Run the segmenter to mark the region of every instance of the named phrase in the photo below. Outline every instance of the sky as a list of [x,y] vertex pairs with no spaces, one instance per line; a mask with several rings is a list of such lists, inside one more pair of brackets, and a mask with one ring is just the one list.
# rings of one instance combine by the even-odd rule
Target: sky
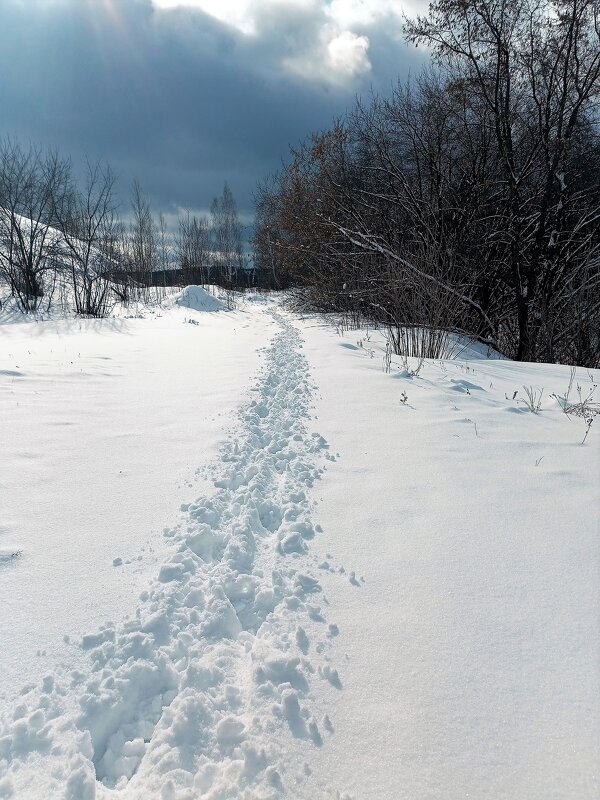
[[203,213],[227,180],[235,196],[242,220],[249,226],[253,211],[252,195],[258,181],[276,169],[289,149],[312,131],[323,129],[353,104],[357,95],[368,95],[372,89],[386,94],[395,81],[419,69],[425,55],[403,41],[402,13],[414,14],[424,3],[409,0],[0,0],[0,134],[58,149],[78,163],[84,158],[107,160],[117,173],[124,208],[132,178],[138,178],[154,209],[172,219],[184,208]]

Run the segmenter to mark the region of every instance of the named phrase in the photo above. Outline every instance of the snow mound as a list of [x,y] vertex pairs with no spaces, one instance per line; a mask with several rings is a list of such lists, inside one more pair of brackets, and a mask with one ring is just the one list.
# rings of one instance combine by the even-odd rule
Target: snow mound
[[163,305],[170,308],[178,306],[198,311],[205,311],[210,312],[222,310],[226,307],[222,301],[208,293],[202,286],[196,285],[189,285],[167,299]]

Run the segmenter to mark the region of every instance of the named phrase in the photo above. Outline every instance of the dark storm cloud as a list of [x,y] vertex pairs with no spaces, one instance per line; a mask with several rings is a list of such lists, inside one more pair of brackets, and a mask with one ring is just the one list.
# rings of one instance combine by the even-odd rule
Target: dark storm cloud
[[277,167],[290,142],[296,142],[310,131],[324,127],[353,103],[353,97],[371,84],[386,90],[396,75],[405,74],[416,55],[399,43],[397,19],[392,30],[383,17],[378,24],[355,32],[370,37],[369,57],[374,69],[339,84],[315,76],[303,77],[283,68],[282,63],[288,56],[307,55],[318,38],[322,20],[312,7],[269,6],[257,16],[256,35],[248,36],[196,9],[157,11],[149,0],[0,0],[0,132],[57,147],[77,159],[84,154],[108,160],[120,174],[123,191],[135,174],[158,209],[169,212],[179,206],[206,208],[228,179],[243,212],[250,213],[255,182]]

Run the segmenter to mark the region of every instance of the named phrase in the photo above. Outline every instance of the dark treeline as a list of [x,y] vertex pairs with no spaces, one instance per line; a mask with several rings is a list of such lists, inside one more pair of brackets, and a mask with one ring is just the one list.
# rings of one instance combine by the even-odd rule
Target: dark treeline
[[342,312],[386,324],[398,350],[408,329],[464,331],[520,360],[558,361],[591,365],[600,364],[600,54],[599,6],[591,0],[436,0],[427,15],[405,23],[408,40],[431,48],[433,63],[427,71],[383,97],[374,96],[291,152],[288,163],[257,190],[257,223],[253,242],[257,264],[295,285],[300,301],[311,309]]
[[0,141],[0,282],[6,286],[20,309],[29,312],[54,305],[71,306],[78,313],[101,317],[110,311],[115,301],[146,300],[160,292],[157,288],[192,283],[214,283],[233,290],[255,284],[257,276],[242,252],[242,230],[232,192],[226,183],[222,196],[214,199],[209,214],[197,217],[186,211],[179,219],[176,231],[169,231],[164,216],[155,217],[137,179],[132,185],[130,203],[122,217],[117,199],[115,175],[109,166],[102,163],[86,163],[83,178],[76,180],[69,160],[52,151],[48,151],[7,138]]

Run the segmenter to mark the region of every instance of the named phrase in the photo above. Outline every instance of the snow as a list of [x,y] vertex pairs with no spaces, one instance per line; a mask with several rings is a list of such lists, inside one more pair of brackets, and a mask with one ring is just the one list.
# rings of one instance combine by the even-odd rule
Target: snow
[[227,306],[217,297],[209,293],[204,287],[196,285],[190,285],[175,293],[166,300],[164,304],[164,308],[171,308],[176,305],[185,308],[193,309],[197,311],[217,311],[222,310]]
[[[275,301],[245,302],[232,311],[201,287],[188,287],[152,311],[111,320],[55,320],[0,325],[3,358],[0,367],[3,527],[0,533],[0,797],[68,800],[234,798],[514,798],[595,798],[598,794],[600,666],[599,657],[598,433],[593,426],[584,445],[585,420],[565,415],[557,398],[569,385],[570,368],[490,359],[481,347],[466,347],[455,360],[405,364],[393,355],[389,375],[382,370],[385,343],[378,331],[337,333],[321,320],[294,318]],[[539,414],[527,410],[528,388],[542,394]],[[577,379],[586,389],[594,377],[579,369]]]
[[[597,796],[600,710],[598,517],[600,477],[597,437],[582,448],[584,425],[561,414],[550,392],[564,392],[569,382],[569,367],[483,360],[427,363],[417,379],[403,377],[400,363],[387,376],[381,372],[381,359],[342,347],[344,340],[313,325],[305,330],[307,353],[321,396],[317,404],[319,430],[341,454],[319,487],[319,520],[324,530],[320,544],[366,580],[359,590],[328,576],[322,582],[341,632],[336,647],[344,689],[335,705],[336,737],[319,767],[358,798],[394,797],[589,798]],[[535,415],[511,397],[529,384],[545,388],[542,413]],[[377,650],[363,646],[365,631]],[[361,770],[355,768],[355,752],[361,752]],[[590,383],[586,370],[579,370],[579,380]]]
[[[258,362],[256,350],[272,328],[268,319],[250,322],[244,312],[203,315],[186,308],[167,312],[156,309],[140,317],[99,320],[68,319],[0,325],[0,387],[1,495],[0,550],[4,559],[14,551],[22,554],[1,569],[0,586],[0,697],[4,702],[25,684],[37,680],[58,662],[80,661],[71,641],[103,621],[134,611],[135,600],[163,559],[162,531],[199,482],[206,481],[202,471],[215,458],[226,427]],[[193,318],[199,325],[183,324]]]

